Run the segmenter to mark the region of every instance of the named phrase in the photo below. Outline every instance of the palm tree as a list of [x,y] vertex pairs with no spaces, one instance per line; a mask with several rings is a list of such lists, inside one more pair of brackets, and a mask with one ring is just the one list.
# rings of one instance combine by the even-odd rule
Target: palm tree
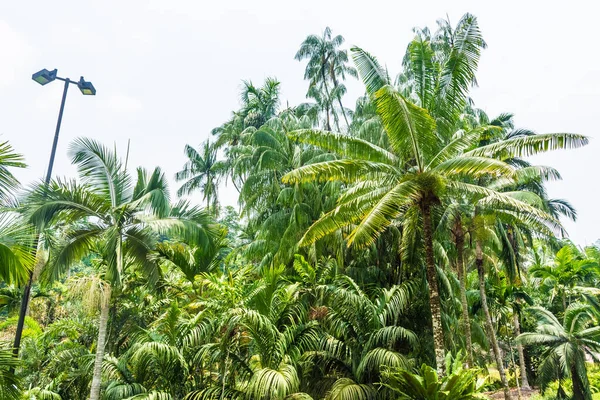
[[151,174],[138,168],[135,186],[115,152],[93,140],[82,138],[74,141],[70,148],[71,157],[79,172],[81,183],[74,182],[54,181],[47,187],[41,186],[31,194],[27,210],[32,222],[41,228],[59,221],[65,221],[70,223],[43,274],[47,282],[61,277],[69,267],[89,253],[99,254],[103,272],[104,292],[99,321],[99,330],[90,396],[90,400],[98,400],[100,395],[102,366],[112,288],[119,288],[126,269],[137,269],[151,282],[156,282],[162,272],[149,256],[161,235],[180,237],[207,247],[215,231],[206,212],[183,205],[170,207],[167,184],[164,175],[157,167]]
[[[441,308],[437,280],[437,271],[434,260],[432,208],[439,204],[443,196],[472,194],[483,197],[488,204],[502,204],[511,209],[519,208],[537,216],[545,215],[539,210],[517,199],[490,189],[467,183],[483,176],[510,176],[515,172],[512,166],[490,157],[501,151],[508,152],[523,151],[524,146],[532,152],[542,146],[558,147],[560,139],[576,145],[586,143],[586,138],[577,135],[559,134],[552,136],[539,135],[528,144],[518,138],[464,152],[477,143],[480,134],[477,130],[446,143],[442,142],[435,131],[435,123],[427,111],[408,102],[390,85],[375,88],[386,82],[380,70],[372,67],[376,61],[361,50],[356,50],[357,64],[368,89],[374,90],[373,98],[390,142],[390,149],[385,149],[360,139],[332,133],[310,130],[295,131],[291,136],[296,140],[336,152],[345,158],[303,166],[285,175],[283,180],[287,183],[339,180],[354,185],[340,200],[336,208],[319,219],[304,235],[300,244],[307,245],[339,229],[357,223],[348,236],[348,245],[367,246],[397,218],[411,209],[419,210],[425,253],[425,262],[430,294],[430,308],[433,326],[437,365],[441,372],[444,358],[443,335],[441,327]],[[363,72],[361,65],[370,67]]]
[[482,309],[484,314],[484,320],[487,333],[491,343],[492,349],[503,387],[505,399],[510,400],[511,398],[510,391],[500,350],[495,329],[493,325],[487,297],[485,285],[486,285],[482,238],[483,235],[481,233],[476,236],[475,263],[478,274],[479,282],[479,291]]
[[242,104],[241,114],[244,116],[244,126],[247,127],[251,126],[257,128],[276,115],[280,101],[279,97],[280,83],[276,78],[268,77],[265,81],[262,87],[255,87],[251,81],[243,81],[243,85],[240,97]]
[[[317,322],[309,320],[307,311],[299,297],[299,285],[285,282],[282,268],[265,268],[260,282],[249,290],[242,302],[225,310],[221,316],[214,316],[218,323],[216,330],[220,335],[208,342],[202,343],[195,357],[198,363],[207,366],[214,366],[218,373],[218,380],[204,388],[189,393],[186,399],[247,398],[262,400],[276,400],[299,394],[301,378],[300,371],[301,356],[307,351],[316,349],[319,337],[319,331]],[[245,289],[239,286],[228,289],[238,292]],[[228,301],[227,295],[223,300]]]
[[157,396],[170,399],[179,399],[185,395],[187,387],[186,383],[194,380],[191,375],[199,372],[194,366],[190,353],[189,341],[203,321],[204,316],[201,312],[190,318],[178,305],[174,299],[167,310],[163,313],[147,328],[137,327],[136,331],[130,336],[131,345],[126,353],[117,358],[112,357],[105,361],[105,369],[108,373],[109,383],[106,390],[105,399],[119,399],[132,397],[136,394],[140,398],[151,397],[153,393]]
[[554,258],[553,265],[534,265],[529,270],[530,276],[539,280],[544,288],[547,288],[550,292],[550,297],[549,302],[551,306],[553,301],[556,298],[560,299],[563,313],[567,308],[569,302],[573,295],[577,296],[577,286],[585,284],[587,282],[594,281],[600,278],[600,272],[598,262],[593,259],[589,258],[572,244],[567,244],[560,249],[556,254]]
[[408,307],[420,287],[414,282],[406,282],[401,285],[395,285],[388,289],[375,290],[371,299],[349,276],[341,275],[327,291],[327,305],[315,310],[314,319],[319,320],[325,331],[318,349],[305,355],[309,364],[307,380],[312,383],[315,399],[324,397],[328,400],[343,400],[347,399],[368,400],[387,397],[387,391],[376,386],[381,378],[381,372],[387,368],[409,368],[410,362],[406,354],[415,349],[418,341],[416,334],[399,323],[400,316]]
[[[545,349],[541,357],[541,363],[538,369],[542,391],[546,389],[550,382],[557,379],[561,381],[566,378],[571,378],[573,385],[573,399],[580,400],[591,400],[592,398],[587,374],[586,361],[586,353],[595,359],[600,349],[600,326],[598,326],[591,306],[583,303],[573,303],[566,308],[562,323],[549,311],[541,307],[533,307],[529,309],[538,319],[539,323],[535,333],[531,332],[521,334],[516,340],[523,345],[542,345]],[[559,384],[559,397],[562,389]]]
[[177,181],[185,181],[181,187],[177,191],[178,196],[189,195],[198,190],[202,192],[207,208],[212,207],[214,214],[218,213],[218,191],[221,180],[227,173],[228,167],[226,162],[217,160],[217,149],[207,141],[201,145],[201,153],[189,145],[185,145],[185,153],[188,159],[181,171],[177,172],[175,177]]
[[[318,99],[325,99],[324,106],[326,117],[325,129],[330,130],[329,117],[330,111],[337,122],[337,114],[332,105],[332,99],[337,100],[347,127],[350,126],[341,98],[345,92],[345,87],[339,82],[345,80],[346,75],[357,77],[356,69],[348,65],[348,52],[339,48],[344,42],[344,38],[340,35],[333,37],[330,27],[326,27],[321,36],[315,35],[309,35],[301,44],[295,56],[296,61],[309,60],[305,69],[304,79],[310,81],[307,97],[315,98],[316,92],[322,92]],[[329,81],[332,85],[331,90],[328,85]],[[336,121],[336,127],[339,132],[339,126]]]
[[[518,337],[521,333],[521,325],[520,320],[524,305],[533,305],[533,300],[522,285],[518,286],[509,282],[504,275],[500,275],[495,281],[491,292],[491,296],[496,304],[495,305],[501,309],[496,311],[503,319],[497,318],[499,324],[503,324],[509,327],[512,321],[514,337]],[[521,383],[521,389],[531,389],[527,377],[527,371],[525,361],[523,345],[517,342],[517,351],[519,360],[519,364]]]
[[333,157],[314,147],[307,148],[290,139],[287,134],[290,130],[311,127],[307,118],[297,118],[290,113],[284,112],[278,117],[271,120],[250,135],[248,142],[252,152],[238,159],[239,165],[244,165],[248,172],[240,193],[240,201],[245,216],[249,217],[249,227],[255,232],[254,240],[247,248],[245,254],[252,259],[258,259],[263,263],[286,264],[290,262],[297,251],[297,244],[303,232],[325,211],[329,211],[334,204],[339,185],[335,183],[319,184],[312,182],[287,187],[280,182],[285,173],[307,164]]

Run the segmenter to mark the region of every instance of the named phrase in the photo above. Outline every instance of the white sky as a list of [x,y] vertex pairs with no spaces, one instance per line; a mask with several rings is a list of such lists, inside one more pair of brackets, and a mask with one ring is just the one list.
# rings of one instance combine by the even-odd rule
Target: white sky
[[[26,158],[30,168],[18,174],[24,184],[41,178],[45,172],[62,90],[60,81],[41,87],[30,79],[32,73],[43,68],[58,68],[60,76],[78,79],[81,74],[99,90],[96,97],[82,96],[74,85],[69,91],[55,167],[55,175],[75,175],[66,154],[68,143],[77,136],[89,136],[110,144],[115,143],[124,155],[128,138],[132,144],[129,166],[162,167],[170,178],[184,163],[183,148],[186,143],[197,145],[210,136],[210,129],[223,123],[237,106],[241,78],[261,83],[266,76],[276,76],[282,83],[283,105],[303,102],[307,84],[302,79],[304,65],[292,59],[300,43],[309,33],[320,33],[326,25],[345,37],[348,45],[357,44],[376,56],[396,75],[413,26],[434,26],[435,20],[448,14],[453,23],[466,11],[477,15],[489,48],[483,53],[478,76],[480,87],[472,93],[477,105],[492,115],[507,111],[515,113],[517,125],[542,132],[574,132],[589,135],[592,144],[581,150],[551,153],[534,161],[558,167],[565,180],[549,185],[551,196],[569,199],[580,213],[577,224],[566,223],[572,238],[579,244],[589,244],[600,237],[600,214],[598,206],[600,161],[597,109],[600,105],[600,56],[598,50],[597,14],[600,10],[592,1],[432,1],[411,3],[400,1],[237,1],[129,0],[92,2],[76,1],[0,2],[0,140],[9,140]],[[358,82],[349,82],[348,106],[364,91]],[[222,191],[223,204],[235,204],[236,192],[230,186]]]

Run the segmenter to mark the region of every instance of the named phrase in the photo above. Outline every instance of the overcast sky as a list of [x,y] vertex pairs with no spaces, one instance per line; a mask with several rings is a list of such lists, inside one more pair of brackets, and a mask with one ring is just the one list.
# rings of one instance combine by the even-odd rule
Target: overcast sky
[[[590,136],[591,144],[584,149],[551,153],[533,160],[560,169],[564,181],[549,184],[550,196],[568,199],[579,211],[578,223],[565,223],[574,242],[587,245],[600,238],[599,186],[600,150],[597,118],[600,105],[600,56],[597,43],[597,9],[592,1],[420,1],[259,1],[105,0],[100,2],[72,1],[33,2],[5,1],[0,2],[0,140],[8,140],[25,156],[30,168],[17,174],[24,184],[41,178],[45,172],[63,86],[58,81],[43,87],[30,80],[32,73],[43,68],[58,68],[60,76],[93,81],[98,96],[82,96],[75,86],[69,90],[55,167],[55,176],[75,175],[67,157],[67,145],[74,137],[89,136],[117,146],[124,156],[127,142],[131,138],[130,166],[162,167],[170,178],[184,164],[183,148],[186,143],[197,145],[209,137],[211,129],[225,121],[237,106],[241,78],[259,83],[267,76],[276,76],[282,83],[282,105],[303,102],[307,84],[302,79],[304,66],[292,58],[306,34],[319,33],[327,26],[345,37],[348,45],[357,44],[378,57],[395,76],[414,26],[434,26],[436,19],[447,16],[455,23],[465,11],[477,15],[488,47],[482,57],[478,77],[480,87],[473,92],[476,105],[492,116],[501,112],[514,112],[518,126],[542,132],[575,132]],[[358,82],[349,82],[346,104],[352,104],[363,89]],[[237,199],[232,187],[222,190],[223,203],[234,205]]]

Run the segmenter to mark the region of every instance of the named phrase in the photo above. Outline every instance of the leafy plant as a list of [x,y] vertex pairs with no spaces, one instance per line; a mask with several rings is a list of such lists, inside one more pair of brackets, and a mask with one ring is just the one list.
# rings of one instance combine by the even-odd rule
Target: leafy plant
[[451,355],[446,355],[446,375],[440,378],[435,369],[425,364],[416,372],[390,369],[384,370],[382,376],[382,384],[398,395],[397,400],[467,400],[482,399],[487,398],[481,394],[484,388],[484,381],[478,378],[479,369],[465,369],[462,365],[462,359],[460,355],[452,361]]

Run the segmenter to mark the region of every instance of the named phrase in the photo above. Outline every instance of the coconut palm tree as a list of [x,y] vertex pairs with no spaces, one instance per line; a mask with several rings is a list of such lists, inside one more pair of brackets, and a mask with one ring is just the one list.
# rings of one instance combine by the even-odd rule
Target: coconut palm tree
[[69,222],[69,227],[63,232],[63,236],[42,276],[49,282],[60,278],[68,268],[90,252],[100,255],[104,283],[99,323],[99,329],[90,395],[90,400],[98,400],[100,395],[102,363],[105,349],[110,300],[112,288],[119,288],[124,274],[130,269],[137,270],[147,277],[149,282],[157,282],[161,273],[160,268],[149,257],[161,235],[184,238],[201,246],[208,246],[215,232],[215,228],[206,212],[183,204],[173,207],[169,203],[168,189],[164,175],[158,167],[150,173],[138,168],[135,186],[115,151],[110,149],[91,139],[81,138],[71,144],[69,152],[78,170],[81,182],[56,180],[48,186],[40,186],[31,193],[26,212],[34,224],[40,228],[62,221]]
[[199,152],[190,145],[186,145],[184,151],[188,159],[181,171],[177,172],[175,177],[177,181],[185,181],[181,187],[177,191],[178,196],[189,195],[197,191],[201,191],[207,208],[212,207],[214,213],[218,213],[218,191],[221,180],[225,177],[228,171],[228,166],[226,162],[217,160],[217,149],[207,141],[201,145],[201,152]]
[[[549,383],[557,379],[561,381],[566,378],[571,378],[573,385],[573,399],[580,400],[591,400],[592,398],[587,374],[586,361],[586,354],[596,359],[600,348],[600,326],[598,326],[591,305],[582,303],[573,303],[565,310],[562,323],[549,311],[541,307],[532,307],[528,310],[538,318],[538,325],[535,333],[531,332],[523,333],[517,338],[518,342],[526,346],[531,345],[542,345],[544,349],[538,371],[542,391],[546,389]],[[559,384],[559,396],[562,389]]]
[[[398,217],[412,209],[417,210],[420,218],[425,252],[425,260],[438,368],[443,368],[444,352],[441,325],[441,309],[434,258],[432,208],[437,206],[444,196],[471,194],[484,197],[487,204],[503,204],[510,209],[519,208],[537,216],[546,216],[542,211],[510,196],[469,183],[485,176],[513,176],[515,168],[492,157],[499,151],[508,152],[523,151],[524,146],[532,152],[539,148],[558,147],[563,140],[575,146],[587,143],[586,139],[578,135],[560,134],[552,136],[539,135],[528,143],[517,138],[465,152],[469,147],[474,147],[479,139],[479,131],[462,135],[447,143],[441,141],[435,130],[436,124],[427,111],[409,102],[391,86],[385,84],[372,95],[389,139],[390,149],[385,149],[360,139],[337,134],[312,130],[295,131],[291,136],[296,140],[336,152],[343,158],[303,166],[285,175],[283,181],[290,184],[306,182],[339,180],[354,185],[338,202],[338,207],[321,217],[304,235],[300,244],[306,245],[342,228],[356,224],[347,237],[349,245],[367,246]],[[372,89],[385,82],[377,67],[361,72],[367,87]],[[374,59],[361,50],[357,50],[357,64],[373,66]]]
[[539,135],[534,138],[515,138],[464,152],[478,144],[481,131],[473,130],[468,133],[454,130],[467,102],[468,91],[475,81],[475,74],[481,50],[485,46],[475,17],[466,13],[453,30],[443,22],[433,45],[427,30],[420,31],[408,47],[404,73],[399,80],[405,83],[397,90],[393,87],[386,71],[375,58],[360,48],[352,49],[354,61],[388,137],[389,148],[382,148],[364,140],[318,131],[300,131],[293,134],[294,139],[336,152],[347,159],[319,163],[303,167],[285,175],[284,182],[294,183],[318,180],[340,180],[355,185],[340,200],[338,207],[324,216],[310,228],[302,240],[302,244],[308,244],[338,229],[358,223],[348,236],[348,244],[368,245],[401,214],[407,215],[408,209],[416,209],[421,222],[435,346],[436,361],[441,374],[444,357],[441,307],[437,285],[437,272],[434,260],[432,208],[440,203],[442,194],[487,193],[488,202],[496,203],[501,202],[532,209],[528,204],[466,182],[474,182],[484,176],[512,176],[515,168],[497,159],[500,153],[533,153],[542,149],[578,146],[587,143],[587,139],[578,135]]

